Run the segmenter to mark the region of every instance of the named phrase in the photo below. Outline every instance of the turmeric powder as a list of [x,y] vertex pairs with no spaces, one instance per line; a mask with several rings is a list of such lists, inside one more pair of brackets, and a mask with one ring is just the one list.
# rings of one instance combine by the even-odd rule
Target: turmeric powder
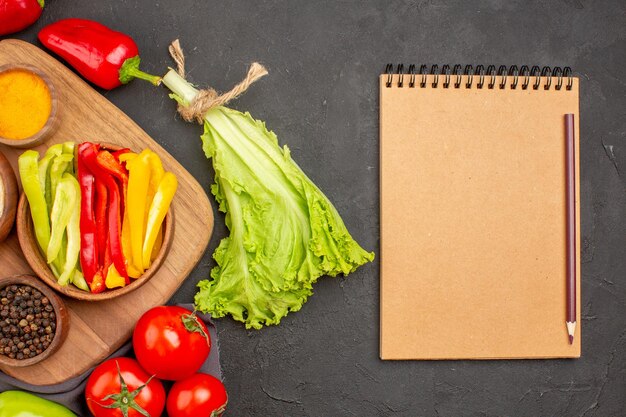
[[29,71],[21,69],[14,69],[0,73],[0,138],[19,140],[28,138],[35,134],[43,128],[50,115],[52,104],[51,95],[47,85],[41,77]]

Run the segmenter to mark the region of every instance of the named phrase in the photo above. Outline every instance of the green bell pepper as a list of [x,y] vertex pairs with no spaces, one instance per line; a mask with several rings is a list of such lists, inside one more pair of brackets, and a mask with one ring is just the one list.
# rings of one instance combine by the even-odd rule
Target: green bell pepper
[[74,272],[73,276],[71,279],[73,284],[80,289],[88,292],[91,290],[90,289],[84,277],[84,275],[79,269],[75,269]]
[[65,173],[73,166],[73,155],[66,154],[62,154],[54,158],[54,159],[50,168],[50,174],[49,174],[51,185],[51,196],[53,202],[55,200],[56,192],[59,182]]
[[[62,179],[59,180],[52,208],[50,219],[51,234],[46,253],[48,263],[52,263],[57,257],[61,249],[64,234],[77,207],[76,202],[80,198],[76,191],[77,191],[71,180],[77,181],[69,174],[65,174]],[[70,238],[68,233],[68,247]]]
[[66,171],[74,176],[76,176],[75,153],[75,143],[73,142],[66,142],[64,143],[63,144],[63,154],[68,154],[72,156],[73,161],[69,165]]
[[56,403],[25,392],[17,391],[6,391],[0,394],[0,417],[78,417],[72,411]]
[[[67,239],[67,246],[65,260],[63,270],[57,282],[63,286],[69,283],[70,279],[74,280],[74,272],[77,265],[81,247],[80,225],[81,203],[81,195],[80,186],[77,180],[71,174],[66,173],[59,183],[57,190],[57,195],[62,191],[68,195],[72,205],[67,207],[71,214],[67,227],[66,233]],[[54,217],[55,212],[53,207],[52,213]],[[54,235],[54,222],[52,235]]]
[[63,148],[63,153],[66,154],[70,154],[70,155],[74,156],[75,150],[75,143],[70,141],[71,142],[66,142],[62,144]]
[[66,285],[72,281],[78,288],[88,291],[89,289],[84,277],[80,270],[78,258],[80,251],[80,186],[74,176],[74,155],[75,145],[72,141],[54,145],[47,150],[41,161],[36,151],[27,151],[19,157],[20,174],[24,190],[29,202],[37,241],[47,259],[53,274],[58,278],[61,285]]
[[[56,144],[49,147],[44,156],[39,162],[39,176],[40,182],[46,201],[48,213],[51,213],[53,203],[57,186],[59,181],[66,172],[73,174],[74,168],[73,164],[74,154],[74,142],[67,142],[62,144]],[[59,278],[62,273],[66,262],[67,242],[67,236],[63,235],[60,249],[57,258],[52,262],[50,266],[55,276]]]
[[64,147],[60,144],[50,146],[46,152],[43,158],[39,161],[39,178],[42,189],[47,203],[48,211],[50,211],[52,206],[51,181],[49,176],[50,172],[50,168],[53,161],[55,157],[61,155]]
[[43,190],[40,183],[38,159],[39,159],[39,152],[32,150],[28,150],[21,155],[18,159],[18,165],[22,186],[29,203],[35,233],[37,241],[42,251],[46,252],[50,241],[50,222],[48,214],[48,210]]
[[[39,179],[42,191],[44,195],[48,212],[50,213],[52,206],[52,197],[50,172],[52,164],[55,158],[63,153],[63,144],[57,144],[48,148],[44,156],[39,161]],[[54,275],[58,278],[64,262],[63,256],[59,256],[54,263],[50,265]],[[60,253],[63,253],[64,246],[66,245],[65,238]]]

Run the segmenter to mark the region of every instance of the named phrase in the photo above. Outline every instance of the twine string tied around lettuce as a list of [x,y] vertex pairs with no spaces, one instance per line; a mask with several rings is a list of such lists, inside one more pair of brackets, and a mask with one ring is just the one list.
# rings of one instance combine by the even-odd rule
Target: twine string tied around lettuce
[[[203,116],[212,108],[225,105],[238,97],[242,94],[255,82],[269,73],[264,66],[254,61],[250,67],[246,76],[243,80],[228,91],[220,94],[214,89],[210,87],[200,90],[198,94],[187,106],[179,104],[177,109],[182,118],[189,122],[194,120],[200,124],[203,124]],[[169,52],[177,66],[177,72],[181,77],[185,78],[185,57],[178,38],[169,45]]]

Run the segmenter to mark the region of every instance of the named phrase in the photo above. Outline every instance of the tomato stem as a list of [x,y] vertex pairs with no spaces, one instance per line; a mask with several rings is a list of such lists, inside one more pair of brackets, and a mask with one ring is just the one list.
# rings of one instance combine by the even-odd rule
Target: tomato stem
[[149,378],[147,382],[131,392],[128,389],[128,387],[122,375],[118,361],[116,361],[117,370],[120,382],[120,392],[115,394],[108,395],[101,399],[104,401],[113,400],[113,403],[106,405],[100,405],[101,407],[111,409],[119,409],[123,416],[124,417],[129,417],[129,409],[133,409],[145,417],[151,417],[149,413],[140,406],[134,400],[139,394],[150,382],[154,377],[154,375]]
[[199,333],[206,339],[208,344],[209,337],[204,328],[201,324],[195,310],[190,314],[186,314],[181,317],[184,326],[187,331],[192,332]]

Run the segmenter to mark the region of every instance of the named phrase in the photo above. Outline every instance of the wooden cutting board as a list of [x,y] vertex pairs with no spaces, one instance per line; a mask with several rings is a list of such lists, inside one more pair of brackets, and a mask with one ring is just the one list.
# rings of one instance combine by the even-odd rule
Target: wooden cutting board
[[[105,141],[139,151],[148,147],[160,155],[165,169],[172,172],[178,177],[179,187],[173,203],[174,217],[174,237],[170,251],[159,271],[145,284],[133,292],[109,301],[87,302],[65,298],[70,314],[70,330],[66,341],[57,352],[42,362],[26,368],[0,368],[5,373],[30,384],[47,385],[59,383],[80,375],[119,348],[131,335],[135,323],[144,312],[152,307],[166,303],[188,275],[204,253],[213,229],[213,212],[206,193],[194,178],[170,155],[120,110],[57,60],[35,46],[21,40],[0,40],[0,65],[21,63],[36,66],[49,75],[58,92],[60,121],[58,129],[44,144],[34,148],[41,152],[54,143],[69,141]],[[9,239],[0,245],[0,275],[5,276],[32,272],[22,255],[14,230]],[[0,149],[7,157],[17,173],[17,156],[24,151],[0,145]]]

